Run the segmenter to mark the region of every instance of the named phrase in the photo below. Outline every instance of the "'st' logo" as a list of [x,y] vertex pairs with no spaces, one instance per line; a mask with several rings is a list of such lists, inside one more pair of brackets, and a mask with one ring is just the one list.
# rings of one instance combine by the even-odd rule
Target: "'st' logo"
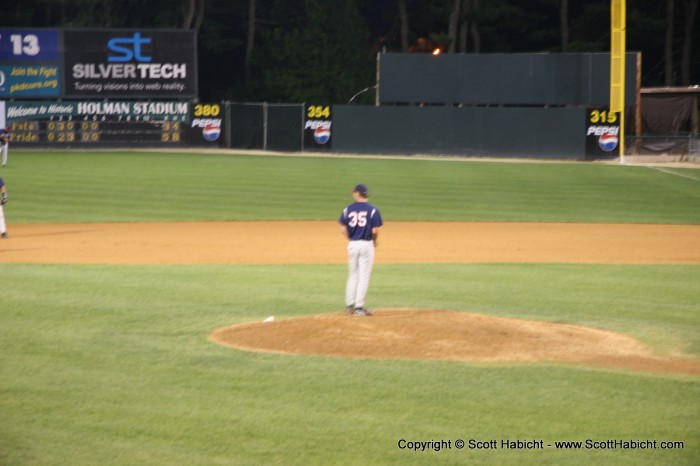
[[140,33],[136,32],[132,37],[124,37],[114,38],[108,41],[108,48],[117,55],[111,53],[108,57],[108,62],[127,62],[135,59],[139,62],[151,62],[152,56],[143,56],[141,46],[144,44],[150,44],[152,40],[149,38],[142,38]]

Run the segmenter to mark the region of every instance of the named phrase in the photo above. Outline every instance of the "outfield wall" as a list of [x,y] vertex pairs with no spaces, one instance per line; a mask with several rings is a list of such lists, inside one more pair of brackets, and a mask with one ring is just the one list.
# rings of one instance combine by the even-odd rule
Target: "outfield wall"
[[[12,129],[12,147],[189,147],[196,146],[279,151],[376,154],[424,154],[461,156],[520,157],[581,160],[586,158],[586,108],[399,106],[364,106],[348,105],[330,106],[295,104],[192,104],[185,102],[83,102],[63,101],[59,103],[24,101],[8,103],[7,122]],[[151,114],[142,109],[152,107]]]
[[[224,146],[236,149],[259,149],[263,150],[374,154],[423,154],[459,156],[522,157],[581,160],[586,158],[586,108],[475,107],[415,106],[373,106],[339,105],[328,107],[309,105],[279,105],[260,103],[256,104],[226,104],[228,118],[225,133],[230,136]],[[309,117],[310,109],[329,108],[327,117]]]
[[399,107],[333,106],[333,152],[396,154],[413,154],[417,153],[474,156],[519,157],[569,159],[585,159],[585,128],[586,108],[529,108],[467,107],[463,108],[445,107]]
[[[570,105],[594,107],[608,105],[610,94],[610,53],[454,53],[436,55],[416,53],[383,53],[378,55],[378,83],[377,100],[382,105],[401,103],[426,103],[448,105],[462,104],[477,105],[565,106]],[[628,105],[635,103],[637,91],[637,52],[627,52],[626,57],[626,72],[625,99]]]

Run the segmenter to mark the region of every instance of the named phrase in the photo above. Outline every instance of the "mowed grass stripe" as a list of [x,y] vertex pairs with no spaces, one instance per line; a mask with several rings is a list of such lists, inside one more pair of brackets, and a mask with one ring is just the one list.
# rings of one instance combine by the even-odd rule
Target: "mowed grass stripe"
[[646,168],[578,163],[545,164],[468,162],[434,160],[295,157],[186,153],[17,152],[13,157],[11,166],[2,173],[13,196],[7,212],[10,220],[19,223],[181,220],[335,220],[339,210],[348,200],[350,188],[360,181],[369,184],[372,198],[381,208],[387,220],[583,222],[661,223],[700,224],[700,182]]

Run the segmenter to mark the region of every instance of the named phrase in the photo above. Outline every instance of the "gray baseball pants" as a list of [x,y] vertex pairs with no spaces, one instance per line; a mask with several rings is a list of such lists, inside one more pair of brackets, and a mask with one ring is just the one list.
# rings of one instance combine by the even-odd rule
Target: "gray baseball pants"
[[349,274],[346,286],[346,306],[364,307],[373,265],[375,252],[374,241],[350,241],[348,245],[348,256]]
[[0,205],[0,233],[5,233],[6,231],[6,226],[4,212],[4,206]]

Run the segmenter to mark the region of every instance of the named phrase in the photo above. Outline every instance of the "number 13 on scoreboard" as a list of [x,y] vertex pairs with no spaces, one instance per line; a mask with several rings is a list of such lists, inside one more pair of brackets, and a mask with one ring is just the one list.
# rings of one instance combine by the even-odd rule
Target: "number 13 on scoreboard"
[[58,45],[58,30],[28,30],[0,29],[0,60],[55,61],[59,60]]

